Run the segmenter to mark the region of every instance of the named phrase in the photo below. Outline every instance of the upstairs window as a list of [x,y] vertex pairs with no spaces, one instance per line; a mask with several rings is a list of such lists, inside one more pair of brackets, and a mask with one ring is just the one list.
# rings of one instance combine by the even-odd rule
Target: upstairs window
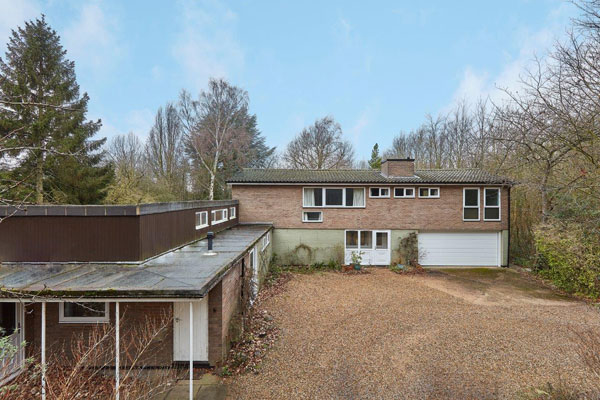
[[479,221],[480,218],[479,213],[479,202],[480,192],[479,188],[463,188],[463,221]]
[[316,187],[314,188],[303,188],[303,207],[364,207],[365,203],[365,188],[328,188]]
[[414,188],[408,187],[397,187],[395,188],[394,189],[394,197],[397,198],[414,198],[415,196],[414,192]]
[[322,211],[305,211],[303,212],[302,221],[305,222],[323,222]]
[[228,210],[226,209],[219,209],[217,210],[212,210],[212,218],[211,225],[215,225],[223,222],[227,220]]
[[389,198],[390,196],[390,188],[380,187],[371,187],[370,190],[370,198]]
[[440,196],[440,190],[439,188],[427,187],[422,187],[418,188],[419,198],[439,198]]
[[206,211],[202,211],[200,212],[196,212],[195,215],[195,219],[196,219],[195,223],[196,229],[200,229],[208,226],[208,212]]
[[484,188],[484,221],[500,221],[500,188]]

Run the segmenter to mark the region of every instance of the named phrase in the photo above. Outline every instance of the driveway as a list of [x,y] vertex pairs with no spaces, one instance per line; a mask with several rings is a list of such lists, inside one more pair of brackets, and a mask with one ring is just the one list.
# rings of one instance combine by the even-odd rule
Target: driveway
[[466,399],[515,398],[528,388],[561,381],[582,388],[587,388],[597,379],[585,368],[576,352],[574,329],[600,329],[600,313],[589,305],[560,296],[510,270],[492,269],[457,269],[435,270],[425,275],[413,276],[399,275],[385,269],[371,269],[371,274],[347,275],[336,273],[295,275],[285,292],[268,300],[266,305],[282,328],[281,338],[265,359],[258,374],[249,374],[230,380],[229,397],[244,399],[393,399],[457,398]]

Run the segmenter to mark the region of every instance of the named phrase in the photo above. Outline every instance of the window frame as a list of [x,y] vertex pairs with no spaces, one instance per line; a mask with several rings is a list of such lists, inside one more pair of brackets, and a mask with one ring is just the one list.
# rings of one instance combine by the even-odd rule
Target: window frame
[[[501,188],[497,187],[484,187],[483,197],[484,201],[483,214],[483,220],[486,221],[494,221],[496,222],[501,221],[501,195],[502,193]],[[497,190],[498,194],[498,205],[496,206],[488,206],[486,202],[487,202],[486,194],[487,190]],[[486,208],[497,208],[498,210],[498,218],[496,219],[489,219],[485,217],[485,212]]]
[[[390,198],[391,196],[391,188],[389,187],[378,187],[372,186],[374,187],[369,187],[369,198]],[[372,196],[371,191],[373,189],[378,189],[379,191],[379,195],[377,196]],[[382,196],[381,194],[381,190],[386,188],[388,193],[387,196]]]
[[[206,210],[202,211],[199,211],[195,213],[196,220],[195,223],[196,223],[195,228],[197,230],[204,228],[209,226],[208,219],[208,211]],[[207,223],[198,225],[197,223],[197,219],[198,215],[201,215],[204,214],[206,219],[206,222]],[[202,217],[201,216],[200,221],[202,221]]]
[[265,236],[263,236],[262,240],[262,244],[261,251],[263,251],[264,252],[269,245],[270,243],[270,232],[271,231],[267,232]]
[[[481,188],[479,187],[463,187],[463,203],[462,218],[464,222],[477,222],[481,220]],[[469,190],[477,190],[477,206],[466,206],[466,191]],[[465,219],[465,209],[474,209],[476,208],[478,212],[478,216],[477,219]]]
[[[223,208],[221,209],[217,209],[211,210],[211,225],[215,225],[228,221],[228,210],[227,208]],[[221,211],[222,211],[222,219],[216,220],[215,217],[215,213]]]
[[236,208],[237,207],[233,206],[229,208],[229,219],[235,219],[236,217]]
[[[441,192],[440,187],[429,187],[423,186],[417,188],[418,194],[418,198],[440,198],[440,196]],[[421,196],[421,192],[420,194],[421,189],[427,189],[428,191],[428,195],[426,196]],[[436,196],[432,196],[430,195],[431,189],[437,189],[437,194]]]
[[[319,223],[323,222],[323,212],[321,211],[302,211],[302,222],[305,223]],[[319,213],[320,215],[320,216],[319,220],[309,220],[305,218],[305,214],[307,214],[308,213]]]
[[[394,198],[415,198],[415,187],[402,187],[398,186],[393,188],[394,194]],[[411,189],[412,191],[412,196],[407,196],[406,194],[402,196],[396,196],[396,189],[403,189],[405,194],[407,189]]]
[[[101,317],[73,317],[65,316],[64,311],[64,307],[67,302],[59,302],[59,324],[91,324],[110,323],[110,311],[109,302],[104,302],[105,308],[105,315]],[[79,302],[70,302],[73,303],[85,303],[85,301],[81,301]]]
[[[366,187],[358,186],[302,186],[302,207],[305,208],[366,208]],[[305,205],[304,200],[304,189],[322,189],[322,197],[323,205],[319,206],[311,206]],[[346,206],[346,189],[363,189],[363,206]],[[342,205],[326,205],[326,194],[325,189],[342,189]]]

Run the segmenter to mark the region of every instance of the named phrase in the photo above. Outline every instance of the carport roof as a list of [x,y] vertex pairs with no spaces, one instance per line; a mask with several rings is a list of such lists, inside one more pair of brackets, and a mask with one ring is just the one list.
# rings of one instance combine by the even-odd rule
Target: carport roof
[[229,269],[236,262],[270,229],[271,225],[238,225],[216,235],[214,242],[214,251],[218,254],[210,256],[205,254],[207,250],[207,239],[201,240],[168,252],[141,264],[97,263],[5,263],[0,266],[0,293],[4,292],[1,297],[17,297],[21,294],[53,297],[142,298],[204,297]]

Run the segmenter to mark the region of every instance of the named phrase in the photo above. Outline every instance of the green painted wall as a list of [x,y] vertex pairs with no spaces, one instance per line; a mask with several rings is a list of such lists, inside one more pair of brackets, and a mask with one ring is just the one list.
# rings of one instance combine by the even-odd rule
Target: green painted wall
[[316,262],[327,262],[331,260],[335,260],[339,262],[343,262],[344,230],[295,229],[275,229],[273,236],[273,252],[278,256],[278,262],[285,264],[304,265]]
[[414,232],[418,232],[415,230],[391,230],[391,247],[392,251],[391,256],[391,260],[392,264],[396,264],[400,262],[400,256],[399,251],[400,243],[401,239],[408,235],[409,233]]

